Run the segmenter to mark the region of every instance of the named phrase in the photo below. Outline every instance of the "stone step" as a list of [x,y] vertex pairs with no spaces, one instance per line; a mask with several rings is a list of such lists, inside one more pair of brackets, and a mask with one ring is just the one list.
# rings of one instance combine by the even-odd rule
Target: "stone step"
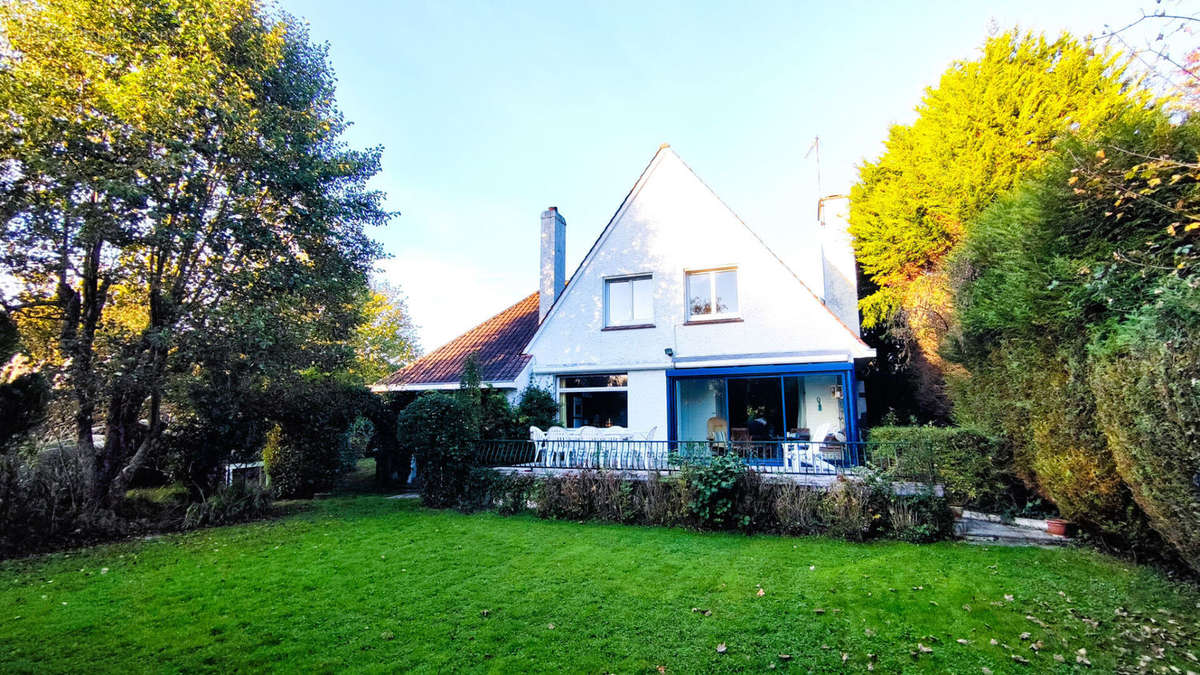
[[1069,545],[1071,539],[1051,534],[1045,531],[1005,524],[992,521],[963,518],[955,522],[955,534],[969,543],[1014,546],[1033,546],[1052,547]]

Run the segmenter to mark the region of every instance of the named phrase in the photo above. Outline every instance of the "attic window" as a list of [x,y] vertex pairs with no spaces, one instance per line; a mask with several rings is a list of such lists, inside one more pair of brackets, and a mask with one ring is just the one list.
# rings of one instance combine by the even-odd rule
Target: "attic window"
[[646,325],[653,323],[653,287],[651,274],[637,276],[605,279],[605,307],[607,327],[622,327]]
[[689,320],[713,320],[734,318],[738,316],[739,309],[737,291],[737,268],[724,268],[720,269],[687,272],[687,300]]

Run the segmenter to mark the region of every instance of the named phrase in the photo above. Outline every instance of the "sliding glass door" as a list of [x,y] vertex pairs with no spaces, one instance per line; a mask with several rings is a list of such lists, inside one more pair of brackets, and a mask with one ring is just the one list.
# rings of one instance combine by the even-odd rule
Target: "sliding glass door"
[[672,375],[672,411],[674,418],[674,440],[685,441],[719,440],[764,442],[794,440],[846,440],[852,438],[851,405],[846,401],[844,388],[849,380],[849,371],[759,373],[741,375],[734,369],[721,369],[730,371],[707,376],[694,376],[684,370]]

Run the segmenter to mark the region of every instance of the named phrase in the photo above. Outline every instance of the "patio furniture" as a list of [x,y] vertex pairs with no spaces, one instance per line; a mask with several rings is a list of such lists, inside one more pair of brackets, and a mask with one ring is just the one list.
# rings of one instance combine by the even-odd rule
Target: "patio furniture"
[[815,444],[810,442],[784,442],[782,446],[784,458],[784,471],[804,472],[803,468],[816,469],[810,473],[828,473],[832,474],[837,472],[837,467],[823,459]]
[[599,465],[599,458],[600,446],[598,442],[600,435],[598,428],[590,426],[585,426],[577,428],[577,438],[579,442],[571,444],[572,448],[571,465],[584,468]]
[[546,433],[547,448],[546,461],[546,466],[551,467],[557,465],[566,466],[569,452],[569,442],[571,439],[571,435],[568,430],[560,426],[553,426],[548,429]]
[[536,426],[530,426],[530,439],[533,444],[534,450],[533,464],[537,465],[539,461],[545,462],[547,450],[546,433]]

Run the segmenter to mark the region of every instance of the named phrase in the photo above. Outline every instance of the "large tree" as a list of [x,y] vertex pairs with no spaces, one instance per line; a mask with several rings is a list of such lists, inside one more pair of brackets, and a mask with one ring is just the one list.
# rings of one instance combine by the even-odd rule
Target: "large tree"
[[[93,496],[104,502],[119,494],[162,437],[171,376],[196,378],[204,368],[257,372],[272,364],[328,370],[348,362],[350,336],[361,315],[359,300],[378,249],[363,228],[386,221],[380,195],[366,186],[379,167],[379,150],[353,151],[338,139],[346,126],[334,103],[334,80],[323,48],[312,45],[298,22],[268,14],[256,0],[13,0],[0,5],[0,27],[6,42],[0,61],[0,218],[4,239],[0,267],[19,282],[19,292],[3,300],[10,313],[34,313],[52,324],[64,382],[73,399],[75,440],[94,457]],[[92,427],[102,421],[104,442],[96,448]]]
[[982,210],[1040,165],[1059,139],[1070,133],[1088,136],[1107,121],[1147,103],[1147,95],[1126,77],[1124,65],[1114,53],[1098,51],[1065,35],[1054,40],[1013,31],[987,40],[978,59],[952,64],[935,87],[926,92],[912,124],[893,126],[883,156],[860,167],[860,182],[852,189],[850,227],[858,260],[876,290],[861,300],[865,329],[888,324],[893,338],[912,345],[918,386],[932,417],[946,416],[942,371],[948,366],[937,352],[943,337],[954,324],[953,301],[944,261],[962,240]]

